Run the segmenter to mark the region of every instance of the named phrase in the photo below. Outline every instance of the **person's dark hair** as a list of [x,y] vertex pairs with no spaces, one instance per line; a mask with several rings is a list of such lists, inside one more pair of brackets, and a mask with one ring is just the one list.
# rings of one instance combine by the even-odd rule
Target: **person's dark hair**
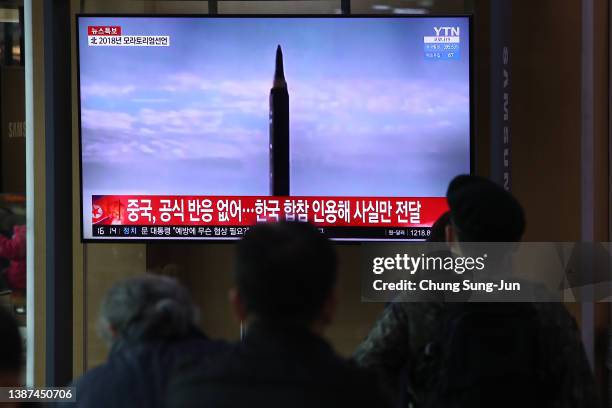
[[430,231],[431,231],[429,238],[428,236],[427,242],[446,242],[446,227],[450,222],[450,217],[451,215],[449,210],[440,216],[432,226]]
[[100,326],[101,334],[110,342],[114,341],[113,331],[121,340],[134,341],[140,341],[154,339],[179,338],[188,334],[196,324],[197,318],[196,310],[186,289],[175,280],[168,277],[150,274],[126,279],[115,284],[106,294],[102,304],[100,319]]
[[5,373],[18,373],[22,370],[23,358],[23,345],[17,322],[11,313],[3,307],[0,307],[0,372]]
[[460,175],[450,182],[447,192],[447,197],[451,215],[451,223],[455,228],[459,241],[470,242],[516,242],[521,240],[525,227],[525,217],[523,208],[514,196],[492,181],[478,176]]
[[337,276],[335,250],[329,241],[314,227],[308,223],[288,222],[280,222],[253,226],[238,244],[235,271],[235,278],[237,287],[247,312],[261,319],[308,323],[317,319],[324,305],[335,285]]

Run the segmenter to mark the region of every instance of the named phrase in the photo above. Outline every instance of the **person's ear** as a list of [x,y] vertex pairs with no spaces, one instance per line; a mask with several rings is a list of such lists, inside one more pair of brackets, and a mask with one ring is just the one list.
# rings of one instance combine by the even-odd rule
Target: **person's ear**
[[446,242],[456,242],[455,231],[452,225],[450,224],[449,224],[445,226],[445,238]]
[[331,324],[334,318],[336,312],[337,306],[337,301],[338,297],[336,288],[334,288],[324,303],[321,312],[321,316],[320,320],[323,325],[327,326]]
[[119,332],[113,325],[109,324],[108,327],[108,329],[110,333],[113,340],[113,341],[117,339],[119,336]]
[[232,307],[235,317],[241,322],[246,321],[247,315],[247,311],[241,296],[237,288],[234,287],[229,290],[229,301]]
[[453,254],[458,255],[462,255],[462,250],[459,244],[459,240],[457,236],[457,232],[456,228],[451,223],[445,227],[445,236],[448,247]]

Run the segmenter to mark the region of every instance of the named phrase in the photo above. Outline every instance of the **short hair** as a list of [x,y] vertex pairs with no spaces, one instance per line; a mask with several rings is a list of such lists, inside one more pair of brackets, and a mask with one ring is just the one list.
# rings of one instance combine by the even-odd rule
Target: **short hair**
[[23,359],[23,343],[17,322],[12,313],[4,307],[0,307],[0,372],[5,373],[20,373],[22,369]]
[[451,215],[451,221],[456,230],[459,241],[470,242],[520,242],[525,229],[525,217],[523,208],[513,195],[494,182],[482,177],[467,175],[460,175],[450,182],[447,192],[447,197]]
[[292,321],[300,323],[310,323],[319,317],[325,302],[329,297],[335,286],[337,277],[335,250],[329,241],[314,227],[308,223],[284,222],[261,224],[252,227],[238,244],[235,271],[235,279],[238,290],[247,311],[262,319],[269,320]]
[[102,303],[100,318],[100,327],[102,336],[108,340],[113,341],[112,330],[121,338],[130,341],[139,341],[155,339],[179,338],[188,334],[196,324],[197,318],[197,312],[186,289],[174,279],[168,277],[150,274],[145,274],[140,276],[126,279],[115,284],[107,293]]

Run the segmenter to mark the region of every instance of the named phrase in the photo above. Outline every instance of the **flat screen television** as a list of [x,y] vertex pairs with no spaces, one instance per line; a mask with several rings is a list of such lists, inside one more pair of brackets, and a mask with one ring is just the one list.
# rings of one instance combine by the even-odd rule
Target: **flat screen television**
[[421,240],[427,238],[431,224],[448,208],[444,195],[449,181],[456,175],[471,172],[472,124],[470,18],[465,16],[138,16],[78,15],[77,20],[82,232],[83,241],[126,240],[228,240],[240,238],[254,223],[286,219],[312,222],[331,239],[359,241],[378,240]]

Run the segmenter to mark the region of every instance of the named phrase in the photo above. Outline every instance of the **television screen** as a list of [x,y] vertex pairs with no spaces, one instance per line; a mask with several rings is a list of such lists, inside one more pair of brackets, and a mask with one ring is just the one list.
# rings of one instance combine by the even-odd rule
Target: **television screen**
[[261,16],[82,16],[78,16],[78,55],[82,215],[83,240],[238,239],[255,223],[287,219],[312,222],[330,238],[342,240],[421,240],[427,238],[431,224],[448,208],[444,195],[449,181],[458,174],[471,172],[470,25],[469,17]]

